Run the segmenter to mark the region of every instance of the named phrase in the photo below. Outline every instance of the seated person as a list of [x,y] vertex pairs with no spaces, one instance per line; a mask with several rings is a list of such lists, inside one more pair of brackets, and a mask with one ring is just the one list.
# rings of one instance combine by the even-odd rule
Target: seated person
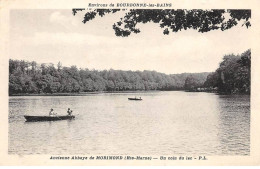
[[72,114],[72,109],[71,111],[69,107],[67,111],[67,112],[70,117]]
[[57,114],[53,112],[55,111],[51,108],[50,113],[49,111],[49,116],[55,116]]

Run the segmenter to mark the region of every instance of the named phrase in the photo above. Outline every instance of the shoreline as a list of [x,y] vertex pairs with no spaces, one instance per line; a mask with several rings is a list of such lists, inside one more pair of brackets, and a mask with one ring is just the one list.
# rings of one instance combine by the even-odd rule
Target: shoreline
[[[82,96],[96,94],[113,93],[139,93],[156,92],[162,92],[164,91],[156,90],[150,90],[148,91],[110,91],[112,92],[106,91],[91,92],[87,92],[71,93],[38,93],[32,94],[34,93],[29,94],[31,93],[23,94],[25,93],[21,94],[15,94],[9,95],[9,97],[12,96]],[[174,91],[184,91],[182,90],[171,90]]]
[[251,94],[241,93],[232,94],[224,93],[220,93],[213,91],[194,91],[176,90],[151,90],[147,91],[106,91],[88,92],[70,93],[38,93],[16,94],[8,95],[9,97],[16,96],[82,96],[98,94],[102,94],[109,93],[113,94],[120,93],[141,93],[154,92],[158,93],[159,92],[176,91],[181,91],[183,92],[194,93],[192,92],[197,93],[214,93],[218,95],[249,95]]

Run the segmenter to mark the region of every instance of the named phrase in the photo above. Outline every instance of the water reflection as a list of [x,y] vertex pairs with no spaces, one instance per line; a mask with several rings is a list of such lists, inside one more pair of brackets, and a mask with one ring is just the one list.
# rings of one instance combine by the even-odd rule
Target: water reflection
[[218,106],[219,108],[219,133],[218,133],[221,144],[221,148],[222,154],[237,155],[250,155],[250,103],[249,105],[250,100],[250,96],[243,95],[241,96],[219,96]]
[[[137,95],[143,98],[142,102],[128,101],[127,97],[134,97],[137,93],[117,94],[101,94],[81,96],[65,97],[42,97],[38,96],[26,97],[10,97],[9,102],[9,153],[14,154],[113,154],[127,154],[138,155],[142,154],[167,155],[197,155],[249,155],[250,151],[250,100],[248,96],[223,96],[207,93],[167,92],[156,92],[152,93],[141,93]],[[52,107],[59,115],[65,115],[68,107],[72,108],[76,119],[68,121],[40,122],[25,123],[23,116],[27,114],[32,115],[48,115],[49,108]]]

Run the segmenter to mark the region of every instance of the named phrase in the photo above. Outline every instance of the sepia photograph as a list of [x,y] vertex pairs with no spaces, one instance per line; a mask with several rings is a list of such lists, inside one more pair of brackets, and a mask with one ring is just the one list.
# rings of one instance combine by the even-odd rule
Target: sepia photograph
[[9,113],[8,154],[45,154],[102,155],[106,154],[113,155],[127,154],[132,155],[186,155],[250,155],[250,92],[251,52],[248,40],[251,27],[251,10],[227,9],[214,10],[208,9],[92,9],[77,8],[69,10],[27,9],[10,10],[10,45],[9,76]]
[[91,166],[128,165],[132,166],[203,165],[260,165],[260,126],[258,122],[260,118],[259,90],[260,82],[258,38],[260,27],[260,14],[255,7],[258,3],[253,0],[248,3],[242,2],[235,4],[220,2],[214,5],[209,2],[197,0],[191,4],[178,1],[120,2],[93,1],[58,4],[51,2],[39,5],[40,0],[32,1],[28,0],[28,4],[8,1],[0,2],[0,51],[0,80],[0,103],[2,110],[0,129],[0,165],[14,165],[67,166],[84,165]]

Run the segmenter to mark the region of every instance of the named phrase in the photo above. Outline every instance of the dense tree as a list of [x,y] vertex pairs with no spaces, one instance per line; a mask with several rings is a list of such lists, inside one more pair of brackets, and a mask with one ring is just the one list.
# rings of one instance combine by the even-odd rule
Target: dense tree
[[236,55],[232,54],[223,56],[223,60],[220,64],[219,68],[213,73],[208,76],[206,81],[204,84],[205,87],[217,87],[220,93],[231,94],[241,93],[250,94],[251,74],[250,75],[251,69],[251,51],[250,49],[240,55]]
[[219,74],[215,72],[212,73],[208,75],[206,80],[204,84],[204,87],[210,88],[210,87],[214,88],[217,87],[220,82],[219,83],[220,77],[219,79]]
[[150,90],[180,90],[197,91],[198,88],[208,88],[206,89],[218,88],[218,92],[227,94],[240,93],[244,93],[249,94],[251,81],[250,79],[251,65],[251,50],[248,50],[240,55],[225,55],[219,67],[215,72],[209,73],[190,73],[174,74],[168,75],[154,71],[132,71],[112,70],[114,69],[100,71],[84,69],[79,69],[75,66],[67,67],[62,67],[60,62],[56,67],[52,64],[37,64],[36,62],[32,62],[13,60],[9,59],[9,94],[40,93],[68,93],[83,92],[106,91],[127,91]]
[[[118,22],[114,23],[113,27],[116,36],[126,37],[133,33],[140,33],[140,29],[136,27],[138,23],[146,23],[151,22],[158,23],[163,30],[163,34],[169,34],[171,30],[173,32],[177,32],[182,30],[193,29],[197,30],[202,33],[210,31],[219,29],[223,31],[231,28],[237,25],[241,21],[243,22],[242,26],[250,27],[251,25],[250,21],[251,17],[251,10],[234,10],[230,9],[226,10],[207,10],[195,9],[191,10],[183,9],[131,9],[126,11],[125,16],[121,18]],[[82,22],[84,23],[88,22],[98,16],[102,17],[110,13],[116,13],[122,9],[99,9],[89,10],[86,13]],[[77,9],[73,9],[73,13],[75,16],[78,11]],[[81,11],[84,9],[78,9]]]
[[[30,62],[14,60],[9,60],[9,94],[38,93],[69,93],[82,92],[105,91],[125,91],[148,90],[182,90],[184,86],[186,78],[191,74],[199,80],[201,75],[206,76],[210,73],[189,74],[189,73],[169,75],[152,71],[132,71],[112,70],[114,69],[100,71],[84,69],[79,69],[75,66],[67,67],[62,67],[60,62],[55,66],[52,64],[38,64],[35,62]],[[27,68],[23,65],[34,65]]]
[[187,91],[197,91],[197,88],[203,87],[204,84],[206,80],[208,75],[210,74],[206,73],[200,73],[202,74],[198,74],[190,75],[188,76],[185,81],[184,88]]

